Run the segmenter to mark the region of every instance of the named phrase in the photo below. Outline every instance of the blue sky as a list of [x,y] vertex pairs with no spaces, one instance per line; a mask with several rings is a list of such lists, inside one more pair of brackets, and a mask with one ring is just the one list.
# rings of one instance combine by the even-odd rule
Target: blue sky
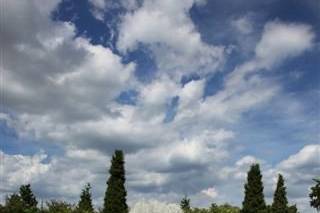
[[[231,1],[190,0],[182,1],[135,0],[71,0],[42,2],[34,0],[29,4],[17,1],[4,4],[1,0],[6,12],[1,23],[1,45],[5,51],[1,65],[2,85],[0,124],[2,169],[1,176],[1,194],[14,192],[20,184],[31,182],[39,196],[44,199],[63,197],[71,201],[76,201],[82,185],[91,181],[96,205],[100,205],[105,190],[99,186],[105,182],[110,157],[114,149],[121,148],[127,153],[128,189],[130,205],[143,198],[151,198],[167,202],[177,202],[186,194],[192,198],[194,206],[204,206],[211,202],[241,204],[246,171],[253,162],[259,162],[264,173],[266,198],[270,201],[277,173],[282,172],[287,179],[288,193],[290,203],[297,203],[302,212],[312,212],[308,206],[307,194],[313,178],[319,174],[320,162],[319,130],[320,126],[320,60],[320,3],[316,0],[270,0],[261,2],[250,0]],[[10,177],[23,171],[23,175],[14,179]],[[64,185],[58,186],[58,180],[64,181]]]

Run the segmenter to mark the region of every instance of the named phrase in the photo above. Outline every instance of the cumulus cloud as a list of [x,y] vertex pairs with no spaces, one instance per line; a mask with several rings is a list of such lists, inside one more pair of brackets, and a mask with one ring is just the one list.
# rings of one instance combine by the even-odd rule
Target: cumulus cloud
[[105,182],[107,175],[107,164],[109,157],[95,150],[77,150],[71,149],[63,156],[58,156],[48,159],[48,156],[44,153],[37,153],[32,156],[16,154],[18,155],[11,155],[1,152],[1,161],[5,162],[1,167],[1,179],[2,185],[1,190],[2,202],[4,199],[5,194],[15,193],[19,186],[19,185],[24,184],[31,183],[36,194],[43,199],[59,199],[63,197],[70,201],[75,201],[78,197],[82,188],[87,182],[91,182],[93,185],[94,194],[95,198],[99,198],[104,192],[102,188],[95,184],[102,184]]
[[179,1],[156,1],[148,0],[143,3],[142,7],[126,15],[123,19],[120,25],[119,39],[117,44],[118,48],[124,52],[133,50],[137,48],[139,43],[145,44],[152,50],[160,70],[166,71],[173,75],[190,73],[196,70],[205,72],[212,71],[223,61],[224,48],[207,44],[202,41],[200,36],[190,18],[188,13],[191,7],[199,1],[190,0],[181,2]]
[[[204,119],[228,121],[234,122],[244,112],[270,100],[280,92],[280,86],[269,79],[261,75],[261,71],[268,70],[288,58],[296,56],[302,53],[312,47],[314,35],[309,25],[297,24],[288,24],[277,21],[273,21],[266,24],[260,40],[256,46],[256,56],[248,61],[236,67],[231,73],[227,75],[224,84],[224,88],[212,96],[206,98],[205,101],[200,102],[192,109],[193,115],[182,110],[178,112],[176,119],[182,120],[189,119],[193,116],[200,117],[205,115]],[[277,48],[279,43],[281,42],[282,48]],[[286,39],[285,35],[289,37]]]
[[263,34],[261,39],[259,43],[256,47],[256,57],[260,60],[264,61],[268,66],[272,65],[277,62],[291,57],[296,56],[307,50],[311,48],[315,35],[312,30],[310,25],[301,24],[297,23],[283,23],[279,21],[273,21],[265,25]]
[[1,185],[1,191],[6,193],[11,192],[12,188],[16,187],[17,185],[27,183],[33,180],[39,180],[39,175],[46,173],[50,168],[50,166],[42,163],[43,160],[47,157],[44,153],[40,153],[33,156],[13,155],[8,155],[1,151],[0,150],[0,155],[2,166],[0,167],[2,184]]

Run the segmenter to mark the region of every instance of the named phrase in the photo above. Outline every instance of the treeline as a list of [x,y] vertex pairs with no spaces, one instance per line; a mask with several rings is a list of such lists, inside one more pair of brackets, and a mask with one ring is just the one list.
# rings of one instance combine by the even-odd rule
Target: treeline
[[[107,186],[104,199],[103,207],[97,210],[93,209],[91,187],[89,183],[82,189],[79,200],[77,204],[70,204],[64,201],[53,200],[39,204],[35,196],[32,191],[30,184],[20,186],[19,192],[7,196],[4,205],[0,205],[0,213],[129,213],[129,208],[126,201],[127,193],[125,187],[125,168],[124,153],[120,150],[116,150],[112,157],[111,164],[109,171],[110,175],[107,181]],[[232,206],[228,204],[220,205],[213,204],[208,208],[192,208],[190,204],[190,200],[186,197],[181,200],[180,205],[182,212],[187,213],[298,213],[296,205],[289,205],[286,192],[285,182],[283,176],[279,173],[277,185],[274,194],[272,205],[267,205],[264,198],[262,176],[260,169],[259,164],[253,164],[247,174],[247,180],[244,186],[245,194],[242,204],[242,208]],[[320,211],[320,180],[313,180],[317,183],[310,189],[310,205],[318,211]]]
[[31,189],[30,184],[21,186],[19,192],[6,197],[4,206],[0,205],[0,213],[97,213],[95,212],[104,213],[128,213],[129,210],[126,199],[127,193],[125,187],[125,178],[124,155],[121,150],[116,150],[112,157],[111,164],[109,171],[110,176],[107,182],[107,188],[105,194],[103,207],[96,211],[93,207],[92,200],[91,187],[89,183],[82,190],[79,201],[75,206],[64,201],[52,200],[43,204],[43,202],[39,205],[37,200]]
[[296,205],[289,206],[286,194],[286,189],[283,176],[279,173],[278,180],[276,190],[275,190],[272,205],[267,205],[264,198],[262,176],[260,169],[259,164],[253,164],[250,169],[247,175],[247,181],[244,187],[245,192],[245,196],[242,205],[242,209],[228,205],[217,206],[216,204],[212,204],[210,208],[208,209],[190,208],[190,199],[186,198],[182,199],[180,203],[181,208],[184,213],[247,213],[297,213],[298,211]]

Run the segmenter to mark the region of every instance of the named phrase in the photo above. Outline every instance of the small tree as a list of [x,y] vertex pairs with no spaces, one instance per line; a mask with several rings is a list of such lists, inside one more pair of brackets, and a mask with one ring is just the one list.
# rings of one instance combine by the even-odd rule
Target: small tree
[[22,185],[19,190],[20,196],[25,206],[25,208],[36,208],[38,203],[35,196],[34,195],[31,189],[31,185],[29,184],[25,185]]
[[93,213],[94,211],[92,203],[91,192],[90,193],[91,187],[89,183],[88,182],[82,191],[80,196],[80,200],[77,208],[78,212]]
[[288,201],[286,195],[286,188],[284,184],[284,180],[282,175],[280,174],[279,173],[277,185],[274,195],[272,206],[272,212],[275,213],[287,213],[288,211]]
[[253,164],[250,169],[247,176],[247,182],[245,185],[245,197],[243,203],[243,207],[241,211],[241,213],[256,213],[260,211],[266,210],[266,204],[264,198],[263,189],[264,189],[262,181],[262,176],[260,170],[259,164]]
[[123,152],[120,150],[116,150],[112,158],[110,171],[109,169],[110,176],[107,182],[107,189],[105,195],[104,202],[104,206],[103,213],[127,213],[128,211],[128,207],[126,201],[126,197],[127,193],[125,187],[125,173],[124,162],[125,164]]
[[11,196],[7,197],[6,198],[4,210],[6,210],[3,212],[10,213],[12,212],[17,213],[24,213],[24,204],[21,198],[18,194],[12,194]]
[[216,203],[212,203],[209,209],[209,212],[212,213],[218,213],[219,211],[218,205]]
[[293,206],[288,207],[288,213],[298,213],[298,209],[297,209],[296,205],[291,205]]
[[311,199],[310,202],[311,207],[315,208],[319,213],[320,211],[320,180],[315,179],[313,180],[317,183],[312,187],[311,186],[311,191],[309,195],[310,199]]
[[62,201],[52,200],[51,201],[46,203],[46,204],[48,208],[48,212],[53,213],[73,213],[74,210],[73,205],[70,204]]
[[181,210],[185,213],[189,213],[191,210],[190,203],[190,199],[186,196],[181,200],[180,205]]

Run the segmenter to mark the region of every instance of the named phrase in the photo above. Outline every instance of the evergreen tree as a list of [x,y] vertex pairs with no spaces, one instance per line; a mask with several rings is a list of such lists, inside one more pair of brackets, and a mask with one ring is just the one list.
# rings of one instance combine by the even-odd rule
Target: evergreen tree
[[320,211],[320,180],[315,179],[313,180],[317,183],[312,187],[311,186],[311,191],[309,195],[310,199],[311,199],[310,203],[311,207],[315,208],[319,213]]
[[122,151],[120,150],[116,150],[112,158],[110,171],[109,169],[110,176],[107,182],[107,189],[105,195],[104,202],[104,206],[103,213],[127,213],[128,211],[128,207],[126,201],[126,197],[127,193],[125,187],[125,179],[124,156]]
[[191,210],[190,203],[190,199],[186,198],[188,197],[186,196],[181,200],[180,205],[181,210],[185,213],[189,213]]
[[212,213],[218,213],[219,211],[218,205],[216,203],[212,203],[209,209],[209,212]]
[[6,198],[4,210],[5,213],[12,213],[10,212],[19,213],[24,213],[24,204],[21,198],[18,194],[12,194],[11,196],[7,197]]
[[288,211],[288,201],[286,195],[286,188],[284,184],[284,180],[282,175],[280,174],[279,173],[277,185],[274,195],[272,206],[272,212],[275,213],[287,213]]
[[293,206],[288,207],[288,213],[298,213],[298,209],[297,209],[296,205],[291,205]]
[[21,199],[22,199],[24,206],[24,208],[29,209],[36,209],[37,207],[38,202],[37,202],[36,198],[33,193],[31,189],[31,185],[29,184],[25,185],[23,185],[20,187],[20,191],[19,191]]
[[91,187],[89,183],[84,187],[84,188],[81,193],[80,198],[80,200],[78,204],[78,212],[83,213],[81,212],[89,213],[93,213],[94,211],[92,203],[91,192],[90,193]]
[[260,211],[266,210],[266,206],[264,198],[263,189],[264,189],[262,181],[262,176],[260,170],[259,164],[253,164],[250,169],[247,176],[247,182],[245,185],[245,197],[243,203],[243,207],[241,211],[241,213],[256,213]]

